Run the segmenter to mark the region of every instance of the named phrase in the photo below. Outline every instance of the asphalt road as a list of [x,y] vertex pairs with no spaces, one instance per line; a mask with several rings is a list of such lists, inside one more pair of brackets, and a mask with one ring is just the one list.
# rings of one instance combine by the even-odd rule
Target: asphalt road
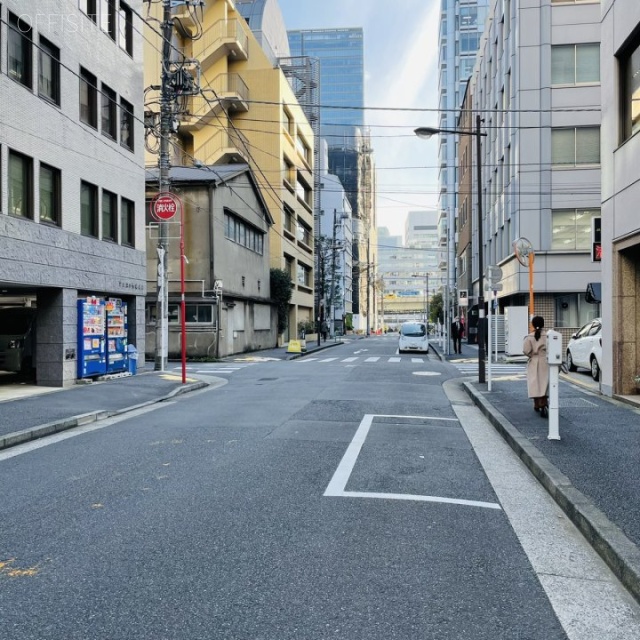
[[8,640],[325,640],[502,639],[637,638],[640,616],[635,605],[495,434],[456,386],[457,368],[430,355],[396,355],[396,338],[385,336],[347,344],[298,360],[256,362],[240,366],[214,364],[201,370],[228,379],[227,385],[11,450],[0,455],[0,635]]

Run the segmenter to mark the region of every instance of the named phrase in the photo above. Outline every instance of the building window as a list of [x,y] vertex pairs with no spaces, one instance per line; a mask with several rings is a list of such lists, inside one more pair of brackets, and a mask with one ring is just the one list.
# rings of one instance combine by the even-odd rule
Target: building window
[[80,120],[86,124],[97,129],[98,125],[97,106],[97,81],[96,77],[81,67],[80,72]]
[[623,116],[622,128],[624,139],[626,139],[640,130],[640,36],[634,39],[629,46],[624,49],[619,58],[621,73],[621,86],[622,118]]
[[117,140],[117,130],[118,126],[117,119],[117,110],[116,93],[106,85],[102,83],[101,100],[101,123],[102,133],[114,140]]
[[311,154],[310,149],[305,140],[299,135],[296,138],[296,147],[301,157],[309,164],[311,161]]
[[117,21],[116,8],[116,0],[100,0],[100,23],[101,29],[110,36],[112,40],[116,41],[117,37],[116,28]]
[[33,218],[33,200],[32,196],[33,174],[33,162],[31,158],[17,152],[9,151],[8,182],[8,201],[9,213],[20,217]]
[[551,250],[578,251],[589,251],[591,247],[591,221],[594,216],[600,216],[600,209],[561,209],[552,211],[552,231]]
[[29,88],[32,88],[32,70],[33,66],[32,51],[32,29],[27,23],[12,14],[9,14],[8,37],[8,73],[11,78]]
[[103,189],[102,196],[102,239],[117,242],[117,196],[113,193]]
[[38,57],[39,61],[38,78],[38,91],[40,96],[59,106],[60,102],[60,50],[41,36],[40,38]]
[[225,212],[225,237],[233,242],[242,246],[253,252],[263,255],[264,251],[264,233],[248,224],[241,219],[230,213]]
[[298,284],[308,287],[311,287],[312,280],[311,275],[311,268],[298,262],[297,269],[297,280]]
[[80,10],[88,16],[93,22],[97,24],[98,17],[97,4],[97,0],[79,0],[79,6]]
[[[185,322],[188,324],[195,324],[214,325],[214,320],[213,305],[209,304],[191,304],[187,303],[185,306]],[[168,307],[168,314],[169,324],[180,324],[180,313],[181,305],[171,303]]]
[[120,144],[131,151],[134,151],[134,112],[133,107],[130,103],[123,99],[120,99]]
[[600,127],[579,127],[575,128],[552,129],[552,164],[557,166],[572,167],[584,165],[600,165]]
[[120,2],[118,16],[118,43],[121,48],[126,51],[129,55],[133,56],[133,34],[132,11],[124,2]]
[[93,237],[97,237],[98,233],[98,189],[95,185],[82,181],[81,184],[81,231],[82,235]]
[[286,131],[291,135],[293,134],[294,130],[294,122],[292,116],[286,108],[283,108],[283,125]]
[[308,246],[311,246],[312,242],[312,237],[310,229],[305,225],[299,221],[297,223],[297,239]]
[[600,48],[598,43],[552,46],[551,53],[552,85],[573,85],[600,82]]
[[292,235],[296,234],[295,233],[295,215],[292,209],[288,206],[284,204],[283,213],[283,226],[285,231]]
[[309,207],[313,206],[312,205],[312,192],[310,188],[301,178],[300,174],[298,174],[296,184],[296,192],[298,199],[304,203]]
[[121,230],[121,244],[128,246],[135,247],[135,207],[134,202],[123,197],[121,200],[120,220]]
[[40,209],[39,216],[41,222],[48,222],[56,225],[60,225],[61,219],[61,174],[59,169],[44,164],[40,164],[39,183]]

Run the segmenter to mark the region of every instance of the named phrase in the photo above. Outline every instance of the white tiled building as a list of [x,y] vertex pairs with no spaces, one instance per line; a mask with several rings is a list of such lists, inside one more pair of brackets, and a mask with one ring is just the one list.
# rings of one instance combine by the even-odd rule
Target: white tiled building
[[144,353],[144,298],[146,287],[144,251],[143,82],[141,23],[142,0],[113,1],[99,0],[51,0],[29,3],[19,0],[6,0],[0,4],[0,280],[0,306],[20,303],[34,304],[38,310],[36,367],[38,384],[69,385],[76,378],[77,334],[76,299],[88,296],[121,298],[129,303],[129,339]]

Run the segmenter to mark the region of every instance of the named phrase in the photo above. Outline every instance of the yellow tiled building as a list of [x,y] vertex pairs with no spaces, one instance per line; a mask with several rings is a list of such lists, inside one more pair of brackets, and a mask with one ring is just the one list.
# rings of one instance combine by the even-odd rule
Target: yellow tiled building
[[[266,54],[231,0],[215,0],[206,4],[202,11],[183,6],[173,10],[172,70],[182,69],[194,77],[200,93],[179,98],[176,118],[179,124],[172,148],[171,165],[209,165],[235,163],[249,163],[274,222],[269,234],[270,266],[288,270],[294,283],[287,338],[296,338],[298,322],[313,320],[314,289],[313,184],[313,132],[283,72]],[[160,85],[162,29],[158,22],[151,22],[145,32],[145,86]],[[147,110],[159,111],[159,91],[149,90],[146,96]],[[162,4],[151,4],[152,17],[162,20]],[[147,153],[147,166],[157,166],[158,155]]]

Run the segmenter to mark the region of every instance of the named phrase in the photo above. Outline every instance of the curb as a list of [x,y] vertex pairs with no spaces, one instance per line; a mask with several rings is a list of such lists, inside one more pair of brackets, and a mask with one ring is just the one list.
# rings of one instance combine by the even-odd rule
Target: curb
[[537,479],[637,601],[640,602],[640,549],[586,496],[572,485],[571,481],[554,465],[497,410],[471,383],[463,381],[462,386],[475,404]]
[[208,382],[200,381],[184,387],[178,387],[166,395],[152,400],[116,410],[102,410],[79,415],[55,422],[49,423],[21,431],[14,432],[0,437],[0,451],[22,444],[94,422],[134,411],[138,409],[172,399],[174,397],[210,386]]

